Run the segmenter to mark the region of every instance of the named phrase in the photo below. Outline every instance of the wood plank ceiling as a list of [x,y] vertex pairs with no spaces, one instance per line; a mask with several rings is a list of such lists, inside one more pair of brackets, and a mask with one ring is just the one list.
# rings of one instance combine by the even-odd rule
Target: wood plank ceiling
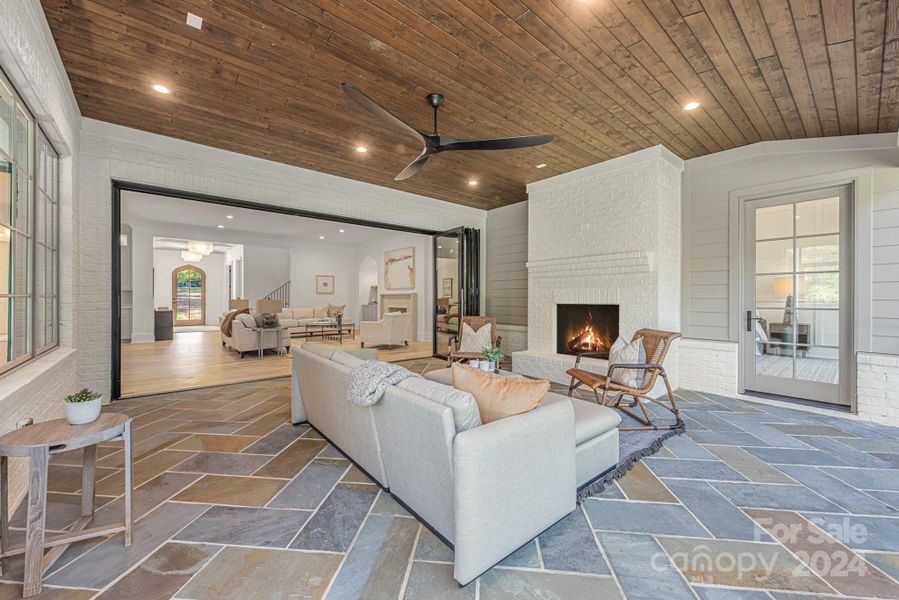
[[[43,0],[43,6],[84,116],[489,210],[526,199],[524,184],[661,143],[685,159],[764,140],[896,131],[899,124],[899,0],[219,0]],[[355,111],[337,89],[341,81],[350,81],[415,127],[429,131],[432,118],[423,96],[435,90],[448,98],[441,115],[441,133],[460,138],[552,133],[557,141],[543,147],[501,152],[446,153],[434,158],[419,175],[400,183],[392,179],[418,152],[414,142]],[[204,18],[202,31],[184,24],[188,10]],[[167,97],[150,90],[158,82],[173,90]],[[681,107],[692,100],[702,105],[689,113]],[[365,155],[354,151],[358,144],[371,149]]]

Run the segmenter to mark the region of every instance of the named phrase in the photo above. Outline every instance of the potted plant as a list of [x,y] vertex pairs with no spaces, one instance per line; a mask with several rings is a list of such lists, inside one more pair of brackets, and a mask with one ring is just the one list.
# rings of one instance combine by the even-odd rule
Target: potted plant
[[502,350],[498,347],[491,347],[482,349],[482,355],[485,360],[480,360],[480,368],[485,371],[495,371],[499,363],[500,363],[504,360],[505,356]]
[[64,400],[65,412],[66,419],[70,424],[75,425],[91,423],[97,419],[100,413],[102,395],[97,392],[85,388],[73,394],[66,396]]

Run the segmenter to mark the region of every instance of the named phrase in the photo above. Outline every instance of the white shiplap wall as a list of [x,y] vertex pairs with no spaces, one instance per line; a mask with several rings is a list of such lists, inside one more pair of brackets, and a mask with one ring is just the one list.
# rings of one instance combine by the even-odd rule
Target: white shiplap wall
[[[870,169],[874,174],[874,197],[866,199],[873,207],[873,231],[856,231],[856,243],[865,245],[873,252],[874,278],[882,278],[873,287],[877,297],[872,308],[880,320],[872,323],[873,328],[896,323],[890,319],[899,319],[899,279],[899,210],[899,152],[896,133],[860,136],[765,142],[686,161],[683,181],[684,243],[682,303],[684,335],[693,338],[737,342],[737,333],[732,326],[733,291],[729,285],[735,258],[730,252],[735,246],[731,237],[730,193],[752,187],[782,183],[787,190],[797,181],[860,169]],[[899,336],[894,343],[877,338],[886,337],[875,332],[872,341],[861,345],[860,350],[899,352]]]
[[899,181],[896,181],[897,189],[893,189],[875,192],[873,203],[872,294],[872,307],[871,348],[873,352],[899,354]]
[[527,201],[488,211],[486,220],[487,298],[487,314],[497,318],[498,323],[527,326],[527,303],[528,212]]

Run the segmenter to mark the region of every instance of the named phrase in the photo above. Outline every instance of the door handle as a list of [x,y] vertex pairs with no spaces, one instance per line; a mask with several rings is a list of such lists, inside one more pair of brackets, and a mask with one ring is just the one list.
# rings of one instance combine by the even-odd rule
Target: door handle
[[746,332],[753,332],[753,321],[759,321],[762,319],[759,317],[752,317],[752,311],[747,309],[746,314]]

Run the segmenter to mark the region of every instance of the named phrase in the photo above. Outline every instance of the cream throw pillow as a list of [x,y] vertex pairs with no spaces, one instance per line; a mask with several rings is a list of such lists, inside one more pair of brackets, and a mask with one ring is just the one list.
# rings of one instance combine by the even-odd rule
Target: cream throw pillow
[[[646,359],[642,336],[628,343],[620,335],[610,350],[609,357],[609,365],[620,364],[645,364]],[[610,381],[633,388],[642,388],[644,369],[624,369],[616,368],[612,372]]]
[[453,387],[471,394],[477,403],[481,421],[483,424],[532,410],[540,405],[550,386],[547,380],[532,380],[524,378],[512,378],[487,372],[454,362],[452,366]]
[[468,323],[463,323],[462,328],[462,336],[459,351],[463,352],[480,353],[484,349],[492,346],[492,323],[487,323],[475,332]]

